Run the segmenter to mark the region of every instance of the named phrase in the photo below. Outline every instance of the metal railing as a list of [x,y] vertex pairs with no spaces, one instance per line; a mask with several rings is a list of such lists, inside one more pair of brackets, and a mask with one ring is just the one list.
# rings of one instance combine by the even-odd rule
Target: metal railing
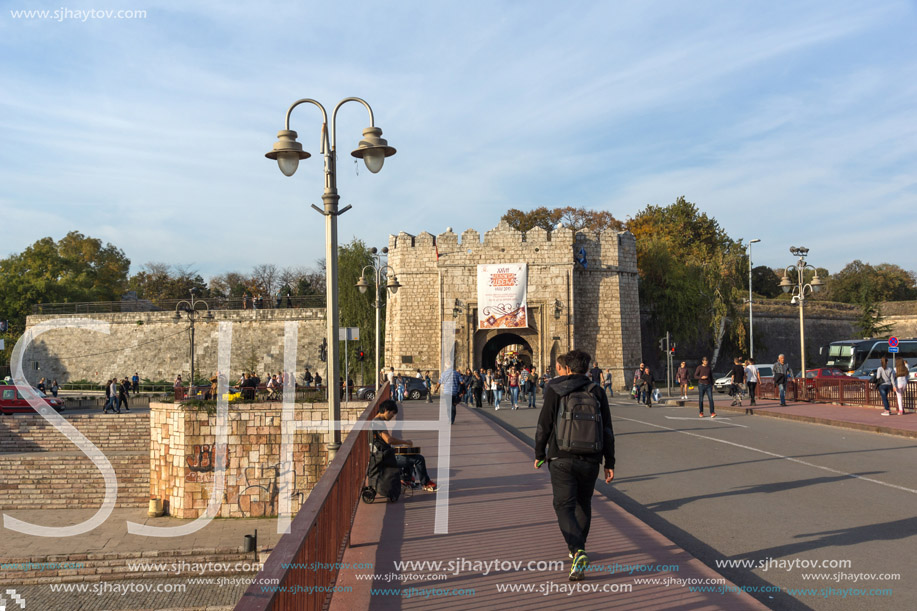
[[[305,568],[316,563],[331,567],[339,563],[351,530],[365,476],[369,458],[369,430],[352,430],[292,521],[290,532],[280,539],[255,580],[255,584],[273,583],[277,586],[251,585],[236,606],[234,611],[267,611],[322,610],[330,600],[332,587],[337,579],[338,569],[312,570]],[[360,416],[359,421],[373,419],[379,404],[391,395],[387,382],[381,389],[375,400]]]
[[[270,390],[264,383],[255,388],[246,388],[232,387],[229,392],[241,394],[239,401],[256,402],[282,401],[283,395],[283,388],[281,384]],[[191,400],[216,401],[215,397],[211,396],[212,385],[196,385],[192,387],[170,385],[169,389],[174,393],[175,402]],[[297,385],[294,392],[296,403],[305,403],[326,402],[328,389],[326,385],[314,386]],[[354,401],[361,400],[358,393],[359,389],[370,389],[369,385],[360,387],[351,385],[349,400]],[[339,385],[339,392],[341,399],[345,399],[344,388]]]
[[[879,390],[867,380],[852,378],[834,378],[794,379],[788,382],[786,390],[787,399],[794,402],[828,403],[840,405],[880,408],[884,406]],[[758,397],[768,399],[779,399],[779,392],[772,378],[764,378],[758,385],[756,393]],[[905,388],[904,399],[904,408],[909,409],[917,409],[917,381],[911,380]],[[897,405],[893,389],[889,394],[889,401],[892,406]]]
[[[93,302],[52,303],[33,304],[32,315],[84,314],[101,313],[165,312],[175,311],[178,304],[186,299],[149,300],[148,299]],[[202,298],[207,304],[210,310],[226,310],[312,308],[325,308],[325,295],[310,295],[308,296],[282,297],[278,304],[276,297],[263,299],[263,307],[255,308],[250,300],[243,301],[242,297],[232,298]]]

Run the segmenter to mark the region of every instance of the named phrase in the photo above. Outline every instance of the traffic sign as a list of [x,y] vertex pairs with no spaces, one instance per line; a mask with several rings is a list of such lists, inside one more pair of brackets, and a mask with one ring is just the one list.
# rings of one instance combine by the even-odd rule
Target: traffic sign
[[891,346],[888,348],[888,352],[893,354],[899,352],[899,350],[898,346]]
[[352,341],[360,339],[359,334],[359,327],[339,327],[339,341]]
[[[892,348],[897,348],[899,343],[897,337],[890,337],[888,341],[889,346]],[[894,351],[897,352],[897,350]]]

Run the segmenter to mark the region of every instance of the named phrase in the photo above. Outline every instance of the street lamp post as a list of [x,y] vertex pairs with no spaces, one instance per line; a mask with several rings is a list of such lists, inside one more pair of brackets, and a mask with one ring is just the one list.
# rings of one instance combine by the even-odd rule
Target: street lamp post
[[388,253],[388,248],[384,246],[380,254],[374,246],[371,253],[375,261],[375,265],[365,266],[361,271],[360,279],[355,286],[365,295],[369,285],[365,278],[366,269],[374,269],[375,297],[374,303],[375,311],[375,390],[377,396],[380,386],[380,320],[381,296],[383,281],[387,276],[387,272],[391,272],[392,276],[385,284],[385,289],[395,294],[400,286],[394,271],[390,266],[381,264],[381,258]]
[[197,309],[199,305],[203,305],[203,311],[207,313],[201,317],[205,320],[213,320],[213,317],[206,302],[202,300],[195,300],[196,289],[190,289],[191,301],[183,300],[176,304],[176,311],[174,317],[175,322],[181,322],[183,312],[188,319],[190,324],[190,362],[191,370],[189,384],[189,389],[193,392],[195,369],[194,365],[195,351],[195,323],[199,318],[201,310]]
[[[825,285],[818,275],[817,268],[811,282],[806,284],[804,279],[806,267],[811,267],[805,260],[809,249],[805,247],[790,247],[791,255],[798,257],[797,265],[786,266],[780,285],[784,293],[788,293],[792,288],[792,295],[791,304],[799,304],[801,365],[801,375],[804,380],[806,374],[805,361],[804,315],[804,305],[807,290],[810,294],[817,292]],[[789,277],[789,270],[795,270],[797,277],[795,285]]]
[[752,278],[752,249],[751,245],[755,243],[759,243],[761,239],[751,239],[748,245],[749,267],[749,338],[750,342],[749,347],[749,356],[752,360],[754,357],[753,325]]
[[386,158],[397,152],[381,136],[382,130],[374,125],[373,111],[368,103],[358,97],[349,97],[342,100],[334,107],[331,118],[329,135],[328,115],[324,107],[315,100],[306,98],[294,102],[286,112],[285,129],[278,132],[278,140],[271,151],[265,154],[267,158],[276,160],[283,175],[292,176],[298,167],[299,161],[311,157],[296,140],[297,132],[290,130],[290,117],[293,109],[301,104],[308,103],[317,107],[322,113],[321,150],[324,157],[324,190],[322,198],[324,209],[311,205],[314,209],[325,217],[326,251],[326,328],[329,400],[329,441],[327,445],[329,462],[333,459],[340,444],[341,435],[336,423],[340,421],[340,397],[336,389],[338,378],[338,344],[339,312],[337,288],[337,217],[350,209],[350,204],[338,210],[339,197],[336,185],[336,116],[342,105],[351,101],[361,103],[369,113],[370,127],[363,130],[363,138],[351,155],[363,159],[368,170],[373,173],[380,171]]

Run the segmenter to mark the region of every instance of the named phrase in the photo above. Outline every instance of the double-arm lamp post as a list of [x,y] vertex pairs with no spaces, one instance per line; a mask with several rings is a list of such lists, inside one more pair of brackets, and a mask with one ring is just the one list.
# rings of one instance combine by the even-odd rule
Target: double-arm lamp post
[[[361,271],[360,279],[355,285],[364,295],[369,287],[365,277],[367,269],[374,269],[375,298],[374,302],[375,314],[375,387],[377,395],[380,387],[380,310],[382,305],[381,296],[383,285],[383,280],[386,280],[384,287],[394,295],[401,286],[392,267],[381,264],[381,257],[388,253],[388,248],[384,247],[380,254],[374,246],[370,251],[375,260],[375,265],[365,266]],[[391,271],[391,278],[387,275]]]
[[[208,321],[213,320],[213,316],[209,309],[208,304],[202,300],[195,300],[195,293],[197,289],[190,289],[191,300],[183,300],[176,304],[176,311],[174,317],[175,322],[181,322],[183,313],[190,322],[190,362],[191,370],[190,379],[188,385],[190,392],[193,393],[195,374],[194,360],[195,356],[195,331],[194,326],[196,321],[200,318]],[[202,309],[197,308],[202,305]]]
[[324,157],[324,191],[322,197],[324,209],[311,205],[315,210],[325,216],[326,250],[326,328],[328,375],[329,426],[328,461],[332,461],[340,445],[341,435],[337,424],[340,420],[340,396],[336,390],[338,381],[338,345],[339,311],[337,285],[337,216],[347,211],[351,205],[338,209],[339,196],[336,185],[336,116],[342,105],[351,101],[361,103],[369,113],[370,127],[363,129],[363,138],[351,155],[363,159],[368,170],[373,173],[380,172],[385,159],[396,152],[381,136],[382,130],[374,125],[373,111],[368,103],[358,97],[349,97],[340,101],[333,109],[330,125],[330,136],[327,111],[320,103],[312,99],[300,99],[292,104],[286,113],[285,129],[278,132],[278,140],[266,157],[275,160],[284,175],[292,176],[298,167],[299,161],[311,157],[296,140],[297,132],[290,130],[290,117],[294,108],[306,102],[315,106],[322,112],[321,151]]
[[[780,285],[784,293],[789,293],[792,288],[793,297],[790,303],[799,305],[800,336],[801,366],[800,376],[804,379],[806,374],[805,361],[804,316],[804,306],[807,290],[810,294],[820,291],[824,284],[818,275],[817,268],[811,283],[805,283],[805,270],[810,266],[805,259],[809,249],[805,247],[790,247],[791,255],[798,257],[797,265],[786,266]],[[795,270],[797,277],[795,284],[789,277],[790,270]]]

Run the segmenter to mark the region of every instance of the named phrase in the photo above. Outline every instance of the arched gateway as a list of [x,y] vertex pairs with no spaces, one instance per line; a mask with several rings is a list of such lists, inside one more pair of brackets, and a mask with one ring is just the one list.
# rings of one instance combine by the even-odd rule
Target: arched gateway
[[[635,239],[629,232],[577,233],[563,227],[549,233],[538,227],[523,234],[502,222],[484,235],[483,244],[477,231],[465,230],[460,239],[451,229],[437,236],[425,232],[415,236],[403,232],[389,238],[389,264],[397,275],[402,288],[387,299],[385,365],[400,371],[441,370],[441,335],[444,322],[454,323],[454,349],[457,368],[490,367],[500,350],[517,345],[520,356],[543,372],[553,364],[557,355],[576,347],[591,353],[602,368],[612,368],[616,387],[625,385],[626,373],[640,362],[640,332]],[[500,296],[504,284],[513,296]],[[484,290],[495,287],[499,295]]]

